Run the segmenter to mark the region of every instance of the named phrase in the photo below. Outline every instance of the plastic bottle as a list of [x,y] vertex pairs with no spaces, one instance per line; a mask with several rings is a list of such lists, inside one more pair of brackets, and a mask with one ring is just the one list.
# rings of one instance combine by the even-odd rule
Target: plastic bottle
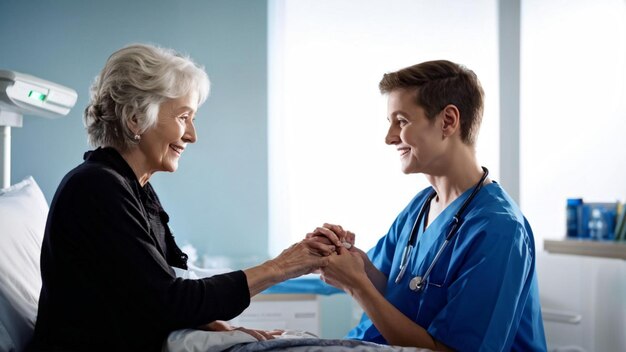
[[608,228],[607,223],[605,219],[601,210],[597,208],[592,209],[592,210],[588,225],[590,237],[594,240],[603,240],[608,238]]
[[581,227],[582,217],[581,213],[583,201],[581,198],[567,198],[566,217],[566,236],[572,238],[581,237],[584,231]]

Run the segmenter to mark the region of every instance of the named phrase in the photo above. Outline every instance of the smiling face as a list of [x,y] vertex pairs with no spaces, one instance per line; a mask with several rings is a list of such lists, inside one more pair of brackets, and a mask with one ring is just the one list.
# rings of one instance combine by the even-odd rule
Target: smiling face
[[395,146],[400,155],[402,171],[406,174],[413,173],[428,173],[442,154],[442,143],[441,120],[439,115],[432,121],[428,120],[424,109],[415,103],[415,90],[395,89],[388,94],[388,118],[390,125],[385,141],[389,145]]
[[188,143],[194,143],[197,138],[194,123],[195,113],[198,106],[198,94],[194,92],[180,98],[172,99],[168,99],[159,106],[159,111],[156,124],[142,134],[138,148],[143,157],[142,168],[149,174],[159,171],[166,171],[173,172],[177,170],[178,166],[178,161],[182,153],[185,149]]

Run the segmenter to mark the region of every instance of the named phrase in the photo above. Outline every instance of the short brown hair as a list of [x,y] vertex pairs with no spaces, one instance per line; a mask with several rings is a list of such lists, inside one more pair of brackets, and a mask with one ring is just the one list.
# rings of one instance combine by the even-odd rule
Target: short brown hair
[[461,136],[462,141],[470,146],[475,144],[482,119],[484,93],[480,83],[475,73],[464,66],[445,60],[439,60],[425,62],[402,69],[398,71],[385,74],[379,84],[380,93],[385,94],[397,89],[415,89],[416,95],[415,99],[416,104],[424,108],[428,119],[432,121],[443,108],[449,104],[455,105],[459,110],[460,114]]

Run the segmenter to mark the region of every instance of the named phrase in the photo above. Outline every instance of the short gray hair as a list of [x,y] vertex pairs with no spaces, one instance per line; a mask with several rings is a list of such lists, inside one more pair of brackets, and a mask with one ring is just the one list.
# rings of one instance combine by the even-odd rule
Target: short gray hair
[[145,44],[133,44],[125,47],[113,53],[108,59],[104,67],[93,83],[90,90],[90,101],[84,113],[84,122],[87,130],[89,143],[94,147],[107,146],[114,147],[120,151],[125,151],[138,142],[133,139],[135,133],[128,128],[128,123],[135,117],[141,134],[156,124],[160,104],[169,99],[179,98],[196,91],[199,97],[198,107],[205,101],[209,93],[210,83],[204,68],[193,62],[189,57],[181,55],[173,50]]

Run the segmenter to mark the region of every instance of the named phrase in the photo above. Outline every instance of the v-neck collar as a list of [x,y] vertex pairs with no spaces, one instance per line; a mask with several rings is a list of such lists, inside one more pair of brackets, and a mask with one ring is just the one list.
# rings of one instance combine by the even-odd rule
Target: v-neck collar
[[[433,246],[440,246],[446,236],[453,217],[472,192],[473,188],[469,188],[452,202],[434,219],[426,229],[424,228],[426,216],[423,217],[420,224],[418,224],[418,231],[415,251],[414,262],[419,265],[412,265],[413,270],[417,270],[417,272],[421,272],[426,269],[420,268],[424,265],[429,265],[429,262],[425,263],[426,256],[435,254],[430,254],[433,250]],[[428,196],[424,201],[428,201]],[[482,192],[482,188],[478,195]]]

